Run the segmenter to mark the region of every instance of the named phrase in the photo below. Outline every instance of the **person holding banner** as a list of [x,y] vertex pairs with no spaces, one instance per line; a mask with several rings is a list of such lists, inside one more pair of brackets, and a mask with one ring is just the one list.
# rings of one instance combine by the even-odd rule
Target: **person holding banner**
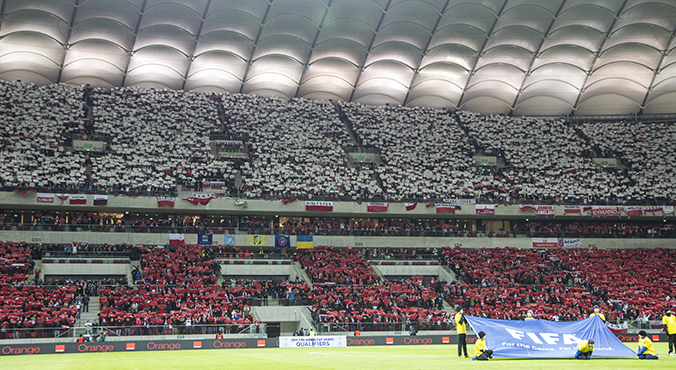
[[591,317],[598,316],[604,323],[606,322],[605,315],[602,313],[600,313],[600,310],[598,305],[595,305],[594,308],[594,312],[588,316]]
[[488,349],[486,343],[485,336],[485,332],[481,331],[478,334],[479,338],[475,344],[475,355],[472,359],[474,362],[475,360],[482,361],[486,361],[492,358],[493,351]]
[[591,356],[593,352],[595,341],[592,339],[587,339],[589,340],[579,342],[577,346],[577,351],[575,355],[576,360],[577,359],[581,359],[586,360],[591,359]]
[[652,341],[648,338],[645,330],[639,331],[639,335],[638,358],[641,359],[659,359],[658,355],[655,353]]
[[662,322],[664,326],[664,330],[667,335],[668,339],[669,353],[670,356],[675,356],[676,350],[676,316],[668,309],[667,309],[662,319]]
[[532,320],[536,318],[533,315],[533,311],[529,310],[527,313],[526,319],[525,317],[524,320]]
[[462,359],[464,351],[464,358],[469,358],[467,353],[466,336],[466,330],[467,320],[464,315],[464,309],[460,308],[461,307],[456,307],[457,312],[454,318],[456,324],[456,328],[458,335],[458,357]]

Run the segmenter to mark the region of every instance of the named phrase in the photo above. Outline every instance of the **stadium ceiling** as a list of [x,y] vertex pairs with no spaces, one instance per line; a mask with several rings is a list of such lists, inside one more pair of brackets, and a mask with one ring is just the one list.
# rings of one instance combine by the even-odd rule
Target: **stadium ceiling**
[[676,114],[676,2],[672,0],[225,0],[0,0],[0,79],[18,79],[42,84],[59,82],[109,87],[136,86],[204,91],[222,91],[352,101],[378,105],[382,104],[455,108],[477,112],[522,115],[579,115]]

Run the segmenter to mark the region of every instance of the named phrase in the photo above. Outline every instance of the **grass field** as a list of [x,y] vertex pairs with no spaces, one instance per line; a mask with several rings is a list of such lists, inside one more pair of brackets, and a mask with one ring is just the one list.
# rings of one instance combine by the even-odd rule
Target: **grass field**
[[[639,360],[635,358],[605,359],[597,358],[587,361],[568,359],[540,360],[495,358],[487,362],[480,362],[457,358],[455,346],[443,345],[419,346],[383,346],[315,349],[308,348],[298,349],[280,349],[276,348],[256,349],[195,350],[145,352],[62,354],[0,357],[0,364],[3,369],[19,370],[24,369],[66,369],[70,370],[135,369],[269,369],[274,370],[291,369],[295,370],[308,369],[404,369],[408,370],[421,369],[427,370],[434,369],[523,369],[527,370],[538,369],[556,370],[561,369],[676,369],[676,357],[667,356],[667,343],[655,343],[657,353],[661,355],[659,360]],[[629,343],[630,348],[635,348],[636,343]],[[473,351],[471,344],[468,349]]]

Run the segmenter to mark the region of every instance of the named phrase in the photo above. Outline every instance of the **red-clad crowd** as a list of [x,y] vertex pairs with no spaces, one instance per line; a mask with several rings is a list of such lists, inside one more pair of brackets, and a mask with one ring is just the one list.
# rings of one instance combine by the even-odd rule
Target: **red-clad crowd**
[[599,305],[610,321],[620,321],[642,317],[656,318],[664,308],[671,307],[675,302],[670,294],[676,279],[676,270],[673,265],[676,260],[676,249],[624,249],[602,250],[594,248],[586,249],[573,249],[521,250],[513,248],[474,249],[444,248],[440,257],[457,275],[459,282],[453,284],[449,292],[453,303],[467,308],[468,314],[509,319],[523,318],[528,311],[533,311],[539,317],[558,320],[577,320],[587,317],[594,305]]
[[52,290],[33,285],[33,281],[27,281],[32,268],[31,249],[24,243],[5,242],[0,244],[0,339],[12,338],[17,339],[25,337],[27,332],[30,337],[38,337],[38,331],[27,331],[26,329],[48,328],[51,330],[39,332],[41,336],[58,335],[62,328],[74,324],[78,311],[75,307],[77,287],[62,287]]
[[544,236],[601,238],[612,237],[631,238],[629,237],[641,238],[656,237],[671,238],[676,237],[676,228],[673,223],[659,222],[649,222],[645,223],[631,222],[581,222],[579,221],[566,223],[558,222],[535,222],[531,221],[521,225],[515,225],[513,228],[514,232],[529,233],[533,236],[543,237]]
[[367,330],[393,330],[395,326],[383,326],[383,324],[396,325],[397,331],[412,324],[439,327],[448,328],[449,321],[443,308],[441,293],[436,291],[437,284],[435,280],[426,286],[420,276],[398,282],[381,281],[379,276],[370,268],[365,256],[366,250],[350,249],[340,250],[325,246],[320,246],[312,250],[304,251],[299,257],[299,261],[312,280],[314,288],[314,303],[313,318],[317,323],[340,326],[346,325],[352,329]]
[[213,325],[224,325],[228,328],[252,324],[252,319],[248,313],[248,307],[239,297],[246,297],[250,289],[239,287],[233,293],[223,289],[217,283],[217,269],[221,268],[207,254],[201,245],[188,245],[176,249],[164,248],[149,248],[141,255],[140,270],[141,279],[137,281],[138,288],[121,287],[116,289],[102,288],[100,302],[99,325],[116,327],[118,335],[131,335],[151,332],[155,334],[170,332],[192,333],[194,326],[199,325],[199,331],[213,333]]

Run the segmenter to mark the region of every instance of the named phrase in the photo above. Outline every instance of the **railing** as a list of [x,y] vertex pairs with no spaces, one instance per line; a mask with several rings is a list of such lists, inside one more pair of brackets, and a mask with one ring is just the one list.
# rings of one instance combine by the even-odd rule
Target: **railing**
[[227,334],[236,334],[242,337],[247,337],[253,335],[267,334],[267,325],[263,323],[257,324],[220,324],[198,325],[173,325],[169,324],[141,326],[108,326],[74,327],[65,326],[61,327],[53,327],[19,328],[3,327],[0,331],[0,339],[27,339],[50,338],[58,339],[67,338],[76,338],[82,335],[86,341],[104,341],[109,338],[132,336],[177,335],[214,335],[218,333]]
[[[321,333],[340,332],[371,331],[385,331],[404,332],[408,333],[410,325],[405,322],[384,323],[382,322],[377,323],[361,322],[339,323],[341,322],[314,322],[315,326],[317,327],[317,331]],[[451,324],[438,321],[440,322],[425,322],[421,323],[417,322],[413,324],[417,330],[433,331],[436,330],[451,330],[452,328]]]
[[[138,196],[177,196],[178,192],[174,189],[154,189],[148,192],[147,188],[131,189],[127,191],[123,188],[99,188],[81,187],[77,188],[69,187],[51,187],[3,186],[0,191],[11,192],[16,191],[32,191],[53,193],[100,194]],[[277,194],[261,194],[247,199],[278,200],[294,198],[301,200],[326,201],[346,201],[350,202],[357,201],[384,202],[435,203],[442,203],[445,198],[391,198],[378,195],[354,196],[324,196],[308,194],[281,196]],[[530,198],[526,199],[513,199],[507,200],[500,198],[477,198],[476,204],[503,204],[507,205],[516,204],[565,205],[582,205],[580,200]],[[587,202],[583,205],[609,205],[613,206],[626,205],[637,205],[652,206],[670,204],[670,200],[657,201],[653,199],[621,201],[605,199],[594,199]],[[242,190],[242,194],[230,193],[226,191],[217,191],[227,197],[233,198],[237,197],[244,198],[246,190]],[[201,192],[208,193],[215,192],[210,189]],[[455,197],[459,195],[449,195],[449,197]],[[257,190],[252,192],[258,194]],[[246,189],[246,183],[243,188]]]
[[[162,325],[130,326],[53,327],[20,328],[4,327],[0,328],[0,340],[42,339],[52,338],[58,342],[73,341],[82,334],[84,341],[96,341],[117,340],[128,336],[185,335],[215,335],[219,333],[226,335],[236,335],[240,337],[254,337],[267,334],[267,323],[254,324],[225,324],[191,325],[192,326],[166,324]],[[358,331],[366,332],[370,331],[381,332],[385,331],[405,334],[409,332],[411,323],[402,322],[384,323],[352,322],[348,323],[332,322],[318,322],[313,322],[319,333],[346,333]],[[638,320],[626,321],[625,329],[629,332],[635,332],[639,330],[652,330],[658,333],[662,326],[660,321]],[[412,323],[416,331],[455,330],[452,324],[440,321],[418,322]]]
[[[78,232],[108,232],[131,233],[152,233],[211,234],[220,235],[224,234],[299,235],[328,236],[364,236],[397,237],[403,236],[412,237],[460,237],[481,238],[488,237],[493,238],[526,237],[587,238],[676,238],[676,229],[666,230],[660,230],[655,233],[649,233],[645,230],[640,230],[634,235],[627,235],[618,229],[610,232],[582,232],[566,231],[546,232],[540,231],[480,232],[465,230],[424,229],[401,229],[397,228],[369,230],[353,229],[295,229],[264,227],[249,228],[226,226],[140,226],[111,224],[93,225],[87,224],[61,225],[6,223],[0,222],[0,229],[8,228],[23,231],[55,231]],[[213,244],[222,244],[215,239]]]
[[100,251],[85,251],[80,249],[75,253],[71,253],[63,251],[43,251],[42,257],[45,258],[109,258],[130,259],[130,252],[122,252]]

